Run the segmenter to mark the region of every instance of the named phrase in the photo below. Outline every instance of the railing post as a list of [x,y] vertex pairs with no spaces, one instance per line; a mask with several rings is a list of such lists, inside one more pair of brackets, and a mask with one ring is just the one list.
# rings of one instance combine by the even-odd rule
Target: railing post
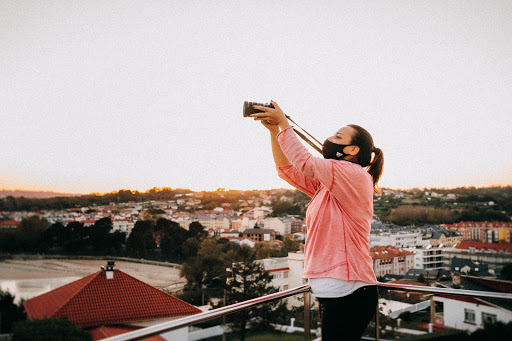
[[309,341],[311,340],[310,331],[311,313],[310,315],[311,309],[311,291],[308,291],[304,292],[304,341]]
[[378,297],[376,308],[375,319],[375,340],[378,341],[379,339],[380,334],[379,325],[379,297],[380,297],[379,293],[379,289],[377,287],[378,293],[377,297]]

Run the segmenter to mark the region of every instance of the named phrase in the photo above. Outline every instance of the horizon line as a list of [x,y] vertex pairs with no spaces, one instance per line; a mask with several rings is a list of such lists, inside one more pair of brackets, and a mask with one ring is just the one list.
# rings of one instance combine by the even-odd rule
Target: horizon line
[[[154,187],[144,190],[146,191],[135,189],[135,190],[123,188],[108,192],[97,192],[79,193],[63,192],[52,190],[41,190],[19,189],[0,189],[0,192],[18,192],[41,193],[53,194],[71,196],[76,196],[95,195],[102,196],[122,191],[138,192],[142,194],[148,193],[152,190],[161,191],[167,189],[175,191],[178,190],[184,190],[194,192],[222,192],[237,191],[241,192],[252,191],[293,190],[298,190],[294,188],[279,187],[281,188],[270,188],[260,189],[262,188],[244,189],[218,188],[215,190],[196,190],[189,188],[176,187],[176,188],[164,186],[165,187]],[[397,190],[401,191],[424,190],[452,190],[465,188],[469,188],[484,189],[482,188],[512,187],[511,184],[504,185],[498,184],[492,184],[494,185],[480,186],[471,185],[451,187],[420,187],[402,188],[380,187],[381,190]]]

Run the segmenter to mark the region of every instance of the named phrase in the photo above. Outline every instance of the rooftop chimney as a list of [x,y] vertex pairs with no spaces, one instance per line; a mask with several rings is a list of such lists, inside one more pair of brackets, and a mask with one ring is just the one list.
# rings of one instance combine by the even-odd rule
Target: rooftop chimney
[[103,272],[105,275],[106,279],[113,279],[114,277],[114,268],[115,262],[113,261],[108,261],[106,266],[102,266],[101,268]]

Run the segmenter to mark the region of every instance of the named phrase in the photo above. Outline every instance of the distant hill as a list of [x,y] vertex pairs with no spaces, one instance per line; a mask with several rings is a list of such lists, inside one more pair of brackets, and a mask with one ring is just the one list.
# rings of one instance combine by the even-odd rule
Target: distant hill
[[79,196],[83,194],[61,193],[49,191],[37,191],[15,190],[0,190],[0,198],[4,198],[9,196],[16,197],[34,198],[39,199],[43,199],[57,197],[66,197]]

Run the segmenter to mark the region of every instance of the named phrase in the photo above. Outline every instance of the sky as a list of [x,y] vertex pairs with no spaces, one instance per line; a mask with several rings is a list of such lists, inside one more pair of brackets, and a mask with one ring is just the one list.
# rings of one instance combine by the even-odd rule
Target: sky
[[384,150],[385,164],[380,186],[395,188],[511,185],[512,177],[512,0],[397,0],[353,1],[331,0],[188,1],[77,0],[1,0],[0,13],[0,189],[40,190],[73,193],[109,192],[124,189],[144,191],[154,187],[189,188],[193,190],[291,188],[277,176],[271,155],[269,134],[261,124],[242,116],[243,101],[276,102],[295,121],[322,142],[345,124],[360,124],[373,135],[375,146]]

